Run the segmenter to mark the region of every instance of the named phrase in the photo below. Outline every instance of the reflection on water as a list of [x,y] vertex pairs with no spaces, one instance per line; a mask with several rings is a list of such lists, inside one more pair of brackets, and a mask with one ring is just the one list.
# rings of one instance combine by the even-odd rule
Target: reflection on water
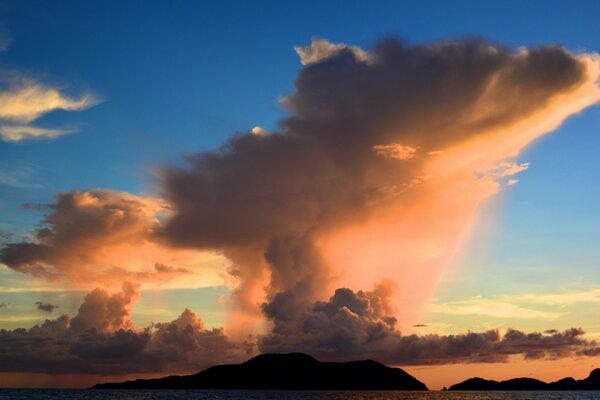
[[425,392],[379,391],[269,391],[247,390],[82,390],[66,390],[0,389],[0,400],[44,400],[48,399],[73,400],[223,400],[299,400],[307,399],[322,400],[600,400],[600,391],[524,392],[443,392],[439,391]]

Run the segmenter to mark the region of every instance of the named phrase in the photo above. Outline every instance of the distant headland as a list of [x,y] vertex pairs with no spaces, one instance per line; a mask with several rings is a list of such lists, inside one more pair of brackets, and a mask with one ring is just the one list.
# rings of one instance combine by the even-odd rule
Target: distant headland
[[289,354],[265,354],[257,356],[241,364],[223,365],[214,366],[196,374],[184,376],[172,376],[156,379],[142,379],[117,383],[96,384],[92,389],[250,389],[273,390],[412,390],[427,391],[426,385],[401,369],[388,367],[372,360],[344,362],[321,362],[308,355],[299,353]]
[[480,378],[471,378],[463,382],[451,386],[448,390],[465,391],[526,391],[533,390],[537,391],[550,390],[600,390],[600,369],[594,369],[587,378],[580,380],[576,380],[571,377],[564,378],[555,382],[548,383],[532,378],[518,378],[502,381],[487,380]]

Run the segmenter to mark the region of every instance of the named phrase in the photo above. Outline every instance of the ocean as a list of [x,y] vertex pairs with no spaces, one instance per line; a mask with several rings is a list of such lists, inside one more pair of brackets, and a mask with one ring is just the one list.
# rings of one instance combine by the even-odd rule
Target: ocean
[[233,400],[369,400],[537,400],[600,400],[600,391],[567,391],[487,392],[456,392],[442,391],[420,392],[392,391],[272,391],[250,390],[76,390],[40,389],[0,389],[0,400],[44,400],[48,399],[67,400]]

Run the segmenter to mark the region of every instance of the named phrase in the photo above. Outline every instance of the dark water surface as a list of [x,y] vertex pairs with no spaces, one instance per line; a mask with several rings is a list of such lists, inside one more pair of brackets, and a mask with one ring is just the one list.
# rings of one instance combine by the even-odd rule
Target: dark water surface
[[334,400],[445,400],[600,400],[600,391],[572,391],[552,392],[544,391],[536,392],[532,391],[524,392],[443,392],[439,391],[425,392],[385,391],[270,391],[248,390],[78,390],[0,389],[0,400],[44,400],[49,399],[82,400],[182,400],[291,400],[299,399]]

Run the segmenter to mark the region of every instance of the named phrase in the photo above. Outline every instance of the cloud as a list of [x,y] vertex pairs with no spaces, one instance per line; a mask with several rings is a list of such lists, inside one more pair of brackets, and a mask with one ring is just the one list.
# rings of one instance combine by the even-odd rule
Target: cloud
[[316,302],[301,314],[282,319],[280,313],[266,309],[275,324],[272,333],[262,338],[259,349],[263,352],[280,352],[303,351],[324,359],[339,360],[370,358],[393,365],[424,365],[485,362],[508,362],[513,356],[528,359],[578,357],[600,354],[600,346],[595,342],[583,338],[583,329],[574,328],[563,331],[551,330],[544,333],[527,333],[509,328],[503,336],[498,329],[479,333],[470,332],[454,335],[415,335],[403,336],[396,328],[396,318],[390,314],[389,298],[392,294],[387,287],[378,287],[373,292],[354,291],[344,288],[340,289],[326,302]]
[[[480,204],[500,191],[505,181],[529,166],[516,160],[522,150],[539,137],[557,128],[565,119],[599,100],[600,58],[594,54],[575,54],[555,45],[515,52],[483,40],[446,41],[423,45],[408,45],[396,39],[382,40],[369,52],[320,40],[298,50],[305,65],[297,77],[294,90],[282,103],[289,113],[270,134],[256,128],[233,136],[219,149],[185,157],[186,167],[169,167],[159,170],[161,200],[104,190],[60,192],[30,242],[9,243],[0,251],[0,261],[17,271],[53,281],[66,281],[77,284],[163,281],[193,270],[180,259],[190,260],[199,252],[220,252],[232,263],[229,271],[235,297],[230,304],[229,333],[237,330],[241,337],[262,332],[265,315],[274,325],[272,341],[281,332],[301,330],[296,317],[313,308],[337,287],[362,288],[384,281],[395,282],[394,295],[387,298],[385,319],[375,314],[357,320],[349,307],[333,315],[342,325],[365,324],[373,334],[412,326],[420,320],[445,269],[451,264],[475,223]],[[5,111],[6,118],[25,122],[46,111],[42,106],[28,112]],[[53,91],[58,109],[87,105],[84,97],[67,100]],[[362,301],[372,301],[374,293],[358,291]],[[387,283],[377,290],[391,290]]]
[[511,176],[515,175],[519,173],[528,169],[530,165],[530,163],[519,163],[521,164],[514,162],[504,162],[500,163],[501,172],[500,173],[502,177]]
[[[97,104],[99,100],[96,96],[90,93],[84,93],[76,97],[72,97],[66,94],[58,88],[34,79],[22,76],[19,72],[2,71],[0,75],[0,139],[9,142],[17,142],[29,139],[50,139],[59,137],[77,131],[72,128],[51,128],[37,127],[30,124],[44,115],[57,110],[70,111],[82,111]],[[0,52],[4,43],[0,39]]]
[[9,83],[8,88],[0,92],[0,119],[14,122],[27,123],[34,121],[43,115],[55,110],[76,111],[85,109],[95,104],[97,100],[91,94],[85,94],[78,98],[71,98],[61,93],[58,89],[29,79],[17,78],[13,78]]
[[41,311],[48,313],[51,313],[60,306],[47,303],[39,301],[34,303],[37,307],[38,310]]
[[552,305],[566,305],[576,303],[589,302],[593,303],[596,302],[600,302],[600,289],[586,289],[588,290],[572,291],[565,291],[557,293],[548,293],[526,294],[515,295],[510,297],[518,301],[535,304]]
[[373,151],[377,154],[382,156],[385,158],[403,160],[408,160],[414,157],[417,149],[413,147],[397,144],[390,144],[388,145],[377,145],[373,146]]
[[[305,67],[299,72],[293,92],[282,101],[290,116],[281,121],[279,129],[262,136],[249,132],[231,137],[220,149],[186,157],[187,167],[164,168],[161,173],[162,192],[172,212],[160,230],[163,239],[175,247],[220,250],[233,264],[230,271],[237,282],[238,304],[232,313],[261,317],[256,305],[287,299],[290,314],[326,296],[335,287],[361,288],[389,278],[400,286],[394,302],[401,327],[408,327],[419,321],[445,268],[451,264],[475,222],[480,205],[502,188],[505,180],[529,166],[516,160],[522,150],[536,139],[558,127],[564,119],[598,101],[600,93],[597,83],[600,72],[600,61],[596,54],[574,54],[556,45],[515,52],[483,40],[446,41],[423,45],[408,45],[392,38],[381,42],[368,52],[316,39],[309,47],[296,48]],[[252,326],[247,319],[241,319],[239,326]]]
[[198,316],[187,309],[176,319],[170,322],[158,323],[144,329],[136,330],[130,318],[131,307],[138,299],[137,287],[125,281],[120,292],[109,293],[101,289],[96,289],[87,295],[75,318],[64,315],[54,320],[48,320],[30,329],[0,330],[0,372],[39,372],[53,374],[69,373],[74,374],[109,374],[113,375],[149,372],[189,373],[198,371],[216,363],[240,362],[256,351],[252,343],[233,343],[224,333],[222,329],[206,329]]
[[460,315],[480,315],[495,318],[529,319],[553,320],[560,317],[561,313],[542,311],[503,301],[480,299],[472,299],[454,302],[449,302],[441,304],[434,304],[430,306],[429,311],[433,313]]
[[130,282],[123,282],[121,293],[109,294],[105,289],[97,288],[86,296],[83,303],[79,309],[78,315],[72,319],[70,325],[73,330],[80,331],[91,329],[97,332],[106,332],[111,333],[120,330],[130,330],[134,328],[133,323],[130,318],[132,305],[139,300],[139,294],[138,287]]
[[255,126],[255,127],[251,129],[250,133],[254,135],[261,136],[261,137],[268,136],[268,131],[267,131],[263,128],[259,126]]
[[166,282],[180,276],[192,274],[191,266],[198,257],[197,252],[171,250],[155,240],[155,232],[160,224],[161,213],[166,212],[165,206],[160,200],[111,191],[96,190],[87,192],[74,191],[59,193],[54,204],[34,207],[46,212],[42,227],[33,232],[33,241],[7,243],[0,251],[0,262],[17,271],[52,281],[62,281],[86,286],[90,285],[118,283],[128,279],[138,282]]
[[[44,186],[31,180],[35,174],[37,167],[33,165],[29,165],[26,163],[19,165],[13,165],[8,169],[0,169],[0,185],[4,185],[17,188],[40,188]],[[0,233],[0,242],[5,242],[8,237],[5,237],[7,233]]]
[[261,337],[248,337],[236,341],[219,328],[207,329],[199,316],[187,308],[173,321],[156,323],[139,330],[131,322],[131,311],[139,297],[137,286],[125,281],[119,292],[110,292],[97,288],[88,294],[74,317],[64,315],[28,329],[0,330],[0,372],[35,372],[51,374],[76,374],[119,375],[142,373],[192,373],[216,364],[241,362],[260,352],[278,352],[303,351],[324,360],[372,359],[392,365],[430,365],[477,362],[507,362],[516,357],[531,359],[596,356],[600,354],[600,347],[596,342],[584,338],[584,330],[572,328],[564,331],[548,330],[543,333],[527,333],[510,328],[503,336],[497,329],[479,333],[470,332],[456,335],[402,335],[397,329],[389,300],[394,288],[388,284],[379,285],[372,291],[355,291],[345,288],[338,289],[328,301],[317,301],[300,313],[284,315],[284,301],[265,304],[266,311],[274,324],[273,331]]
[[0,308],[6,308],[8,305],[5,303],[0,303]]
[[26,125],[0,125],[0,136],[4,141],[11,142],[17,142],[28,139],[35,139],[39,138],[52,139],[78,131],[75,129],[54,129],[42,128]]
[[345,44],[333,44],[325,39],[314,38],[309,46],[297,46],[293,48],[299,56],[302,64],[307,65],[318,63],[345,52],[351,54],[358,60],[369,63],[369,55],[365,51],[358,47],[353,46],[349,46]]

